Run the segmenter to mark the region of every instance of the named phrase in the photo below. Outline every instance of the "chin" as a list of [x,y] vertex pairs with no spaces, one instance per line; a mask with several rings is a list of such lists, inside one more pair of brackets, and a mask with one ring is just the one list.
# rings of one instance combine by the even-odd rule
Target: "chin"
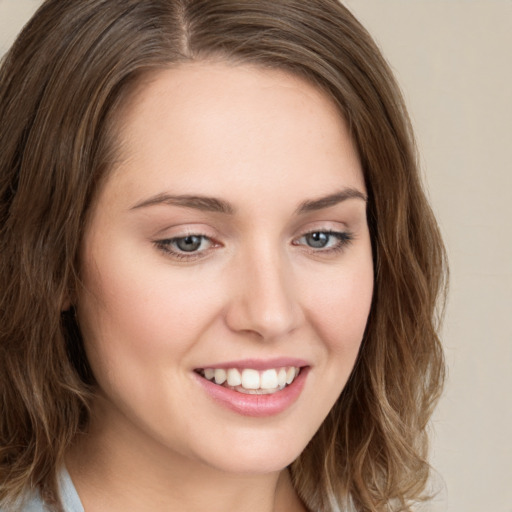
[[249,456],[240,457],[235,454],[228,460],[221,460],[211,461],[210,464],[223,472],[242,475],[254,475],[280,472],[288,466],[299,456],[301,452],[291,454],[274,454],[270,457],[266,457],[256,454]]
[[252,475],[279,472],[291,464],[302,452],[309,439],[300,443],[298,439],[294,440],[278,438],[271,441],[265,436],[259,438],[255,437],[253,441],[241,443],[229,443],[229,449],[225,446],[211,446],[206,450],[201,450],[200,459],[207,465],[228,473]]

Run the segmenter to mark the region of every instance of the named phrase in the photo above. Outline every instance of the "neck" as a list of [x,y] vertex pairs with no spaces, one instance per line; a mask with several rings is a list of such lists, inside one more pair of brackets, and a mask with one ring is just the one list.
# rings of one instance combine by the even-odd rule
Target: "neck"
[[157,512],[161,511],[200,512],[224,512],[228,510],[242,510],[246,512],[274,512],[305,511],[293,488],[287,469],[270,473],[240,474],[223,471],[208,465],[201,461],[173,451],[146,436],[141,436],[135,427],[113,431],[93,419],[89,433],[79,438],[66,456],[66,465],[86,512],[108,511],[112,512],[132,510]]

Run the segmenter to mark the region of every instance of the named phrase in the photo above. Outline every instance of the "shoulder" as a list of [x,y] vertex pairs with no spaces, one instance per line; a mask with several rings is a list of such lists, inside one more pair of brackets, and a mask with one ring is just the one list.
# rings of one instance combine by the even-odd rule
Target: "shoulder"
[[[72,481],[66,469],[64,467],[60,472],[58,480],[60,498],[63,506],[64,512],[84,512],[84,510]],[[51,512],[49,508],[45,506],[44,502],[41,498],[39,492],[35,491],[31,493],[28,493],[18,505],[10,508],[0,506],[0,512]]]
[[26,495],[17,505],[8,508],[4,506],[0,506],[0,512],[48,512],[44,505],[44,503],[41,499],[38,493],[32,493]]

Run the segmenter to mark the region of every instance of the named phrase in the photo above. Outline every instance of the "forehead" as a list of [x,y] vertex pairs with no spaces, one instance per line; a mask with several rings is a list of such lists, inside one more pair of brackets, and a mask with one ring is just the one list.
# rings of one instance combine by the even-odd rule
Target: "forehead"
[[365,189],[358,156],[344,120],[335,104],[323,91],[300,78],[282,71],[218,62],[198,62],[152,73],[145,77],[127,102],[119,119],[120,163],[112,174],[124,176],[125,180],[139,181],[138,187],[147,188],[147,194],[171,190],[177,193],[188,193],[190,188],[209,187],[208,193],[218,195],[225,191],[225,184],[242,181],[246,185],[253,184],[256,192],[260,183],[275,184],[296,178],[308,181],[312,196],[325,194],[325,187],[353,186]]

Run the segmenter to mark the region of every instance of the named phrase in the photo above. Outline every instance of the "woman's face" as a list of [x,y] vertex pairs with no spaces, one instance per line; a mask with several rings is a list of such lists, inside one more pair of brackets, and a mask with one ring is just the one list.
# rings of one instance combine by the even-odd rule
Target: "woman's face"
[[280,470],[297,457],[319,427],[340,394],[354,365],[369,313],[373,284],[372,252],[366,218],[365,187],[360,161],[343,120],[329,99],[311,85],[282,72],[218,63],[195,63],[160,72],[146,81],[126,108],[120,123],[121,154],[119,163],[105,182],[93,207],[82,248],[82,278],[84,286],[78,297],[78,314],[88,357],[99,386],[91,432],[108,432],[123,449],[157,454],[170,460],[195,462],[231,472],[264,472]]

